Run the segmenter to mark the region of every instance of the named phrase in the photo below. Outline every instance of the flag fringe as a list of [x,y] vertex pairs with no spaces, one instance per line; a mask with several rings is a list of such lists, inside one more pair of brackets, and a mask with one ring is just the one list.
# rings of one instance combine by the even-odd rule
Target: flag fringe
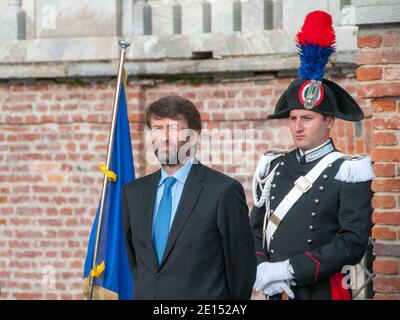
[[[119,294],[115,292],[102,287],[94,283],[93,288],[93,293],[92,300],[119,300]],[[90,286],[89,277],[83,279],[82,289],[83,293],[87,296],[89,292],[90,288]]]

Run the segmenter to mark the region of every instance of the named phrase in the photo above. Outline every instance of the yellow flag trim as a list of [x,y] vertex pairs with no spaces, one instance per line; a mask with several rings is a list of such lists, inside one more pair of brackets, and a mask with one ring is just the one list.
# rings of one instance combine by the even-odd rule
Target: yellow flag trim
[[94,278],[96,278],[100,277],[100,276],[104,270],[105,269],[105,265],[104,261],[99,265],[95,266],[95,268],[90,271],[90,276]]
[[117,174],[110,170],[107,170],[106,166],[104,164],[100,164],[99,167],[102,172],[106,175],[109,181],[115,182],[117,179]]

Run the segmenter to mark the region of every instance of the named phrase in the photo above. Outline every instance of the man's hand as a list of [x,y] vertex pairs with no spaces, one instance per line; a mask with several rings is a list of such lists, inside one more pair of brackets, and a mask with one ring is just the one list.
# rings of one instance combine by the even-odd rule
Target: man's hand
[[287,261],[271,263],[269,262],[264,262],[258,265],[257,270],[256,280],[254,286],[257,291],[263,290],[266,286],[272,282],[280,281],[284,281],[293,279],[293,275],[289,271],[289,260],[285,260]]
[[294,294],[292,290],[290,288],[288,284],[284,281],[276,281],[268,284],[263,290],[264,294],[265,294],[268,296],[272,296],[276,294],[279,294],[284,292],[292,299],[294,298]]

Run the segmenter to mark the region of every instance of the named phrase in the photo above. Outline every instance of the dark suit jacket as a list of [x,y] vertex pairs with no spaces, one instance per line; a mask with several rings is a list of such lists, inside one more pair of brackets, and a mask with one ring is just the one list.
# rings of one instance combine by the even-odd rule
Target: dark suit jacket
[[154,173],[136,180],[123,188],[123,221],[129,261],[134,277],[134,299],[250,299],[256,273],[256,258],[243,187],[239,182],[199,163],[192,166],[185,184],[171,229],[162,261],[158,265],[151,238],[153,210],[157,188],[160,177],[160,170]]

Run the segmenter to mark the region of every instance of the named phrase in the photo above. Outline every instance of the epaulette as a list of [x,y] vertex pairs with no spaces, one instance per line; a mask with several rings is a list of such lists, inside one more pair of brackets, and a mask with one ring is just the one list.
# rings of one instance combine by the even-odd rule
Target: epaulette
[[335,177],[335,179],[343,182],[350,183],[365,182],[371,180],[375,177],[372,166],[370,158],[366,156],[360,156],[345,156],[344,159],[345,159],[341,165]]
[[286,154],[286,152],[273,151],[270,151],[263,153],[260,158],[256,169],[255,174],[258,178],[262,178],[263,177],[268,173],[270,166],[271,162],[273,161],[277,158]]

